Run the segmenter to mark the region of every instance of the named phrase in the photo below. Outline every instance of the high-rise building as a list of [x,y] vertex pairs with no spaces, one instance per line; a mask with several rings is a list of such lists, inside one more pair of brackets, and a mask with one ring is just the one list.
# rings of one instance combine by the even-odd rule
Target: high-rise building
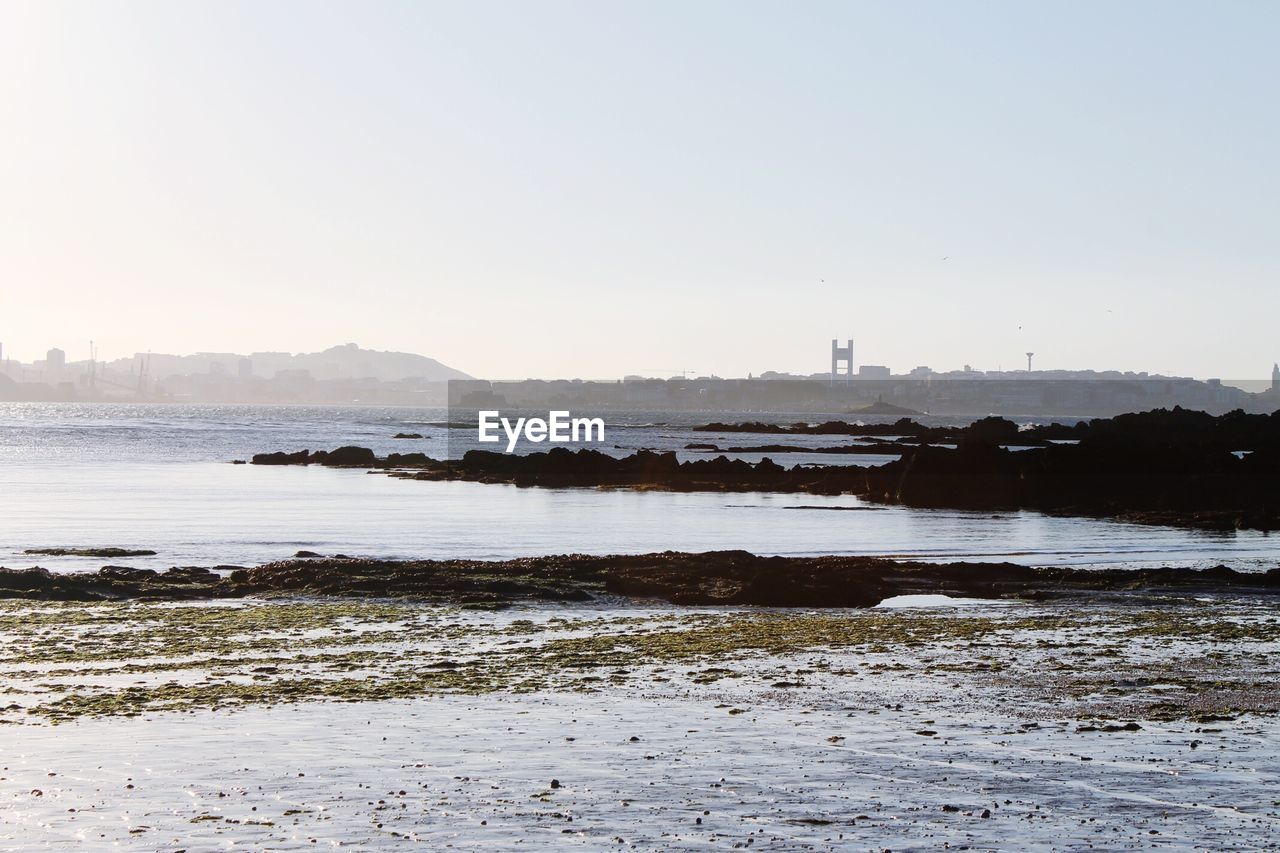
[[1280,363],[1273,363],[1272,380],[1272,390],[1276,392],[1280,392]]
[[47,351],[46,358],[46,367],[51,369],[60,370],[64,369],[66,364],[66,356],[64,351],[55,347]]

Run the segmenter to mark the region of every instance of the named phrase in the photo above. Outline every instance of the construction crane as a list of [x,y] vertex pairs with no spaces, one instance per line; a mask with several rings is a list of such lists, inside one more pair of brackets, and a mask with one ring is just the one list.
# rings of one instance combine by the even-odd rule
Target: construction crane
[[136,383],[128,384],[111,379],[106,376],[105,372],[98,369],[96,344],[92,339],[89,343],[90,354],[87,383],[90,392],[96,390],[98,384],[133,392],[136,400],[145,400],[149,395],[148,385],[150,380],[149,367],[151,354],[149,351],[145,356],[139,355],[139,367]]

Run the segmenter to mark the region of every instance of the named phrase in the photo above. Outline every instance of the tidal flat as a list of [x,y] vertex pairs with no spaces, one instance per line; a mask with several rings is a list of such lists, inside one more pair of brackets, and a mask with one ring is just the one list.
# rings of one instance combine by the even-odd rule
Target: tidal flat
[[458,847],[597,846],[907,849],[942,845],[1052,847],[1226,846],[1242,850],[1280,844],[1279,610],[1270,601],[1220,596],[1134,598],[1107,603],[940,602],[945,606],[816,611],[595,604],[528,605],[485,611],[407,601],[283,599],[188,603],[58,603],[10,601],[0,604],[0,837],[8,848],[118,843],[172,849],[241,843],[261,847],[454,845]]

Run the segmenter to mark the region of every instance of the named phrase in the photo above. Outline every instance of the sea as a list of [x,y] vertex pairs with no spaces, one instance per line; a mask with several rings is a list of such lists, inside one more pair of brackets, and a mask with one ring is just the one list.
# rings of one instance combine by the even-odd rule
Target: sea
[[[873,555],[934,561],[1007,561],[1040,566],[1124,567],[1228,565],[1248,572],[1280,566],[1280,537],[1256,531],[1210,532],[1017,512],[971,512],[882,506],[850,496],[646,492],[574,488],[547,489],[471,483],[413,481],[355,469],[235,465],[256,453],[360,445],[379,453],[420,452],[439,457],[449,453],[451,424],[443,408],[146,404],[0,403],[0,566],[86,571],[107,564],[154,568],[250,566],[293,556],[298,550],[376,558],[466,558],[487,560],[564,553],[602,554],[741,549],[764,555]],[[603,451],[624,455],[643,448],[676,451],[683,460],[720,455],[686,448],[695,443],[735,446],[782,443],[821,447],[849,440],[838,437],[706,433],[691,428],[713,421],[815,422],[849,416],[788,413],[728,415],[722,412],[611,413]],[[893,455],[767,454],[738,454],[752,462],[768,455],[780,464],[885,464]],[[28,550],[54,547],[147,549],[156,555],[113,559],[27,554]],[[962,423],[954,418],[920,419],[927,423]],[[423,438],[395,439],[396,433],[417,433]]]

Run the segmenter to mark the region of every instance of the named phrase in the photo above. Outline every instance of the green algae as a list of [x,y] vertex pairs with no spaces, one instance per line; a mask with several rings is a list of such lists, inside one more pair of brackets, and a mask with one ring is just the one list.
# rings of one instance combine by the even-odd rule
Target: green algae
[[[823,679],[930,679],[962,677],[972,683],[1017,687],[1043,703],[1124,701],[1160,714],[1224,713],[1239,707],[1266,708],[1274,684],[1223,677],[1223,671],[1237,661],[1266,662],[1267,645],[1280,638],[1280,623],[1259,606],[1204,613],[1183,609],[1114,609],[1082,616],[1015,610],[999,613],[861,611],[681,610],[645,615],[594,612],[500,621],[454,608],[399,601],[264,600],[215,605],[3,603],[0,607],[0,694],[33,697],[0,709],[0,721],[12,722],[15,716],[58,723],[85,717],[120,716],[319,701],[358,702],[413,698],[436,693],[523,693],[548,690],[593,692],[672,684],[671,689],[711,689],[722,683],[782,688],[821,686]],[[1198,644],[1196,656],[1181,648],[1175,663],[1142,659],[1173,643]],[[1156,679],[1184,693],[1175,699],[1147,688]],[[1126,668],[1146,675],[1118,688],[1117,675]],[[828,654],[843,656],[834,668]]]

